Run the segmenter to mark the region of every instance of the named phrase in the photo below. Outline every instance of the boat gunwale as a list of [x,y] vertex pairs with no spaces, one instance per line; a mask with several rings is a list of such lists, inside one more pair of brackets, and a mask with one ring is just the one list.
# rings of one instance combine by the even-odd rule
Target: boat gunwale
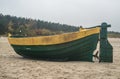
[[[57,44],[69,42],[77,40],[91,35],[96,34],[100,32],[100,28],[98,27],[94,27],[96,28],[88,29],[84,29],[84,28],[81,30],[80,31],[67,33],[55,35],[47,36],[43,36],[29,37],[17,37],[19,38],[13,37],[8,37],[9,43],[15,45],[13,44],[18,45],[22,45],[23,44],[24,45],[48,45]],[[23,43],[24,41],[25,40],[29,40],[27,41],[31,40],[30,43],[32,44],[29,44],[29,42],[25,43],[27,44]],[[21,44],[19,43],[18,43],[18,39],[19,41],[20,42],[21,39]],[[35,43],[37,42],[40,44]],[[51,39],[52,37],[52,41]],[[22,41],[23,39],[23,42]],[[44,41],[45,40],[47,41]]]

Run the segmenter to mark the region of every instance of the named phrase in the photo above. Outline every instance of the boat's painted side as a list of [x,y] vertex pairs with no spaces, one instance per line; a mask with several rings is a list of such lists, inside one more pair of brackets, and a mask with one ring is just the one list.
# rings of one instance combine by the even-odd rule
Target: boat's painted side
[[99,36],[100,28],[98,27],[94,27],[96,28],[87,29],[83,29],[77,32],[63,34],[50,36],[46,36],[32,37],[10,37],[8,38],[9,42],[12,46],[16,52],[17,53],[20,55],[21,55],[25,57],[41,58],[56,59],[64,59],[73,60],[77,60],[92,61],[93,52],[96,48]]
[[96,49],[97,41],[98,43],[99,33],[96,34],[90,35],[86,37],[73,41],[65,43],[52,45],[13,45],[12,43],[12,46],[16,52],[20,55],[27,57],[40,58],[56,59],[61,59],[76,60],[91,61],[92,61],[93,50],[94,51]]

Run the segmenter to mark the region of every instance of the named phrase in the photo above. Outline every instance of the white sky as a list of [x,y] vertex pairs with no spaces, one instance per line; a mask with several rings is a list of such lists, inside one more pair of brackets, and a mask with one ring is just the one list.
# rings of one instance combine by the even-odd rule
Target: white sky
[[120,0],[0,0],[0,13],[3,13],[5,15],[7,14],[17,16],[30,18],[44,20],[44,21],[48,21],[65,24],[78,26],[82,25],[84,27],[90,27],[94,26],[99,25],[103,22],[107,22],[107,23],[112,25],[112,26],[109,30],[117,31],[120,32]]

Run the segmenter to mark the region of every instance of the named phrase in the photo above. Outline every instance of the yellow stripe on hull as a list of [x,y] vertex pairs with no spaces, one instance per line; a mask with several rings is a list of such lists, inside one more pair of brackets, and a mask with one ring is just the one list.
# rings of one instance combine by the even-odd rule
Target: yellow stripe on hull
[[46,36],[32,37],[17,38],[8,37],[9,43],[15,45],[48,45],[59,44],[68,42],[76,40],[82,38],[86,37],[90,35],[100,33],[100,27],[96,27],[96,28],[87,29],[83,29],[77,32],[67,33],[58,35]]

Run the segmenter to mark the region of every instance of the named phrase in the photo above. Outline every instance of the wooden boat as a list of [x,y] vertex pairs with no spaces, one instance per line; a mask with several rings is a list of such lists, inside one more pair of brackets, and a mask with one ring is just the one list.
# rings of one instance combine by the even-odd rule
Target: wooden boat
[[69,33],[62,34],[49,36],[45,36],[31,37],[24,37],[14,36],[8,37],[9,42],[15,51],[15,52],[24,57],[40,58],[47,59],[52,59],[75,60],[89,61],[93,61],[93,53],[96,48],[98,42],[100,31],[100,27],[92,27],[94,28],[84,29],[80,29],[80,31]]

